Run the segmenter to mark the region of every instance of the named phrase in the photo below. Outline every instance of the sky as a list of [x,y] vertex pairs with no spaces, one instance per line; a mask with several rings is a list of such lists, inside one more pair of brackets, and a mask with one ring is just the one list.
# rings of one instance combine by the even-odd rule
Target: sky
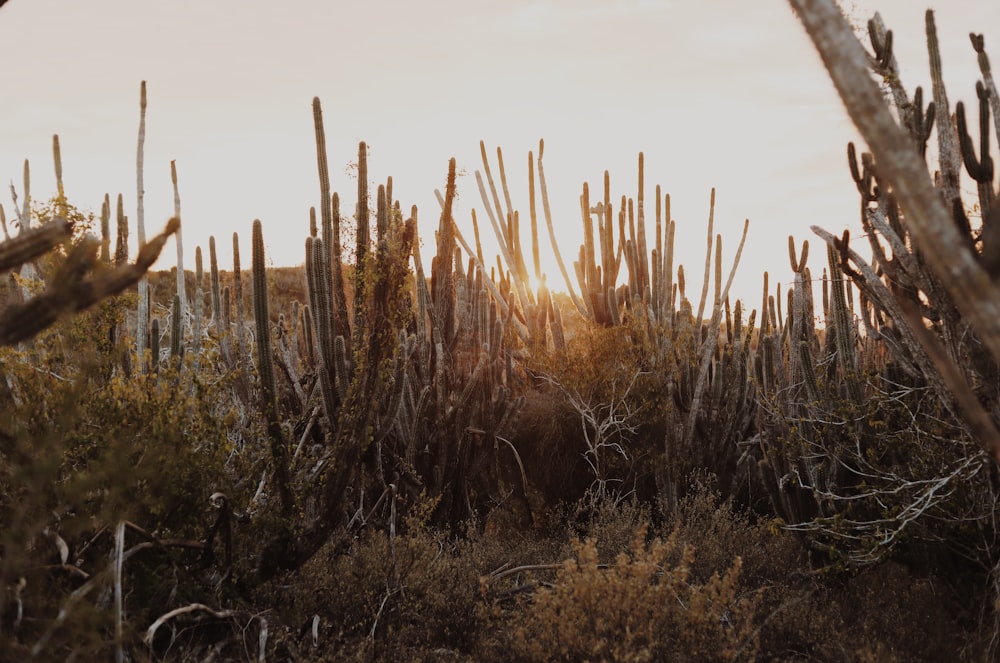
[[[858,201],[846,164],[846,143],[857,137],[811,44],[785,0],[423,0],[419,2],[289,0],[281,3],[244,0],[10,0],[0,11],[0,88],[0,181],[22,191],[23,161],[31,163],[31,195],[38,201],[55,195],[51,135],[60,135],[66,196],[76,206],[98,212],[105,194],[124,194],[125,210],[134,224],[140,81],[148,81],[144,214],[148,233],[157,232],[174,212],[169,162],[176,160],[182,211],[185,268],[194,267],[194,248],[215,235],[221,268],[230,268],[232,232],[240,233],[243,264],[247,266],[252,219],[262,219],[269,261],[275,265],[302,264],[310,206],[320,206],[311,105],[314,95],[323,103],[332,188],[341,194],[343,215],[353,214],[358,141],[369,144],[369,175],[373,186],[390,176],[404,213],[417,204],[426,261],[431,255],[439,209],[433,190],[444,188],[449,157],[456,157],[460,173],[456,222],[471,237],[470,208],[486,222],[474,175],[482,167],[478,141],[485,141],[495,170],[495,149],[502,148],[515,208],[528,217],[527,156],[545,139],[544,165],[561,252],[571,262],[583,238],[578,198],[585,180],[599,196],[605,170],[610,171],[612,199],[637,195],[637,154],[644,151],[648,217],[651,222],[656,184],[670,194],[677,231],[677,261],[686,266],[690,295],[700,289],[710,191],[716,186],[715,230],[722,235],[727,269],[746,218],[751,228],[733,295],[757,305],[764,269],[774,281],[788,282],[787,236],[819,244],[808,229],[814,223],[834,232],[857,225]],[[1000,1],[948,0],[935,12],[951,101],[972,99],[979,72],[967,34],[985,31],[987,51],[1000,67],[1000,52],[988,27],[1000,26]],[[908,0],[844,0],[852,21],[860,25],[877,9],[893,32],[904,85],[929,87],[923,21],[927,4]],[[543,231],[543,268],[556,290],[562,285]],[[169,244],[156,268],[175,265],[176,249]],[[14,215],[6,185],[0,194],[8,219]],[[819,273],[824,252],[814,251],[809,265]]]

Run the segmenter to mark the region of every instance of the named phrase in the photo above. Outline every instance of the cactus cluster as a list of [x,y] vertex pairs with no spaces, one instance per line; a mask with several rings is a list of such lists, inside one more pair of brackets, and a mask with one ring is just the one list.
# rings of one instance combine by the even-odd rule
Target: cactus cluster
[[[711,191],[703,288],[696,313],[686,296],[683,266],[673,264],[676,221],[670,218],[670,196],[656,187],[654,246],[648,247],[643,154],[638,155],[637,197],[621,196],[617,209],[612,200],[609,172],[605,172],[602,200],[591,206],[590,186],[584,182],[580,203],[584,237],[574,264],[575,284],[565,270],[553,228],[542,164],[544,144],[540,143],[537,164],[542,202],[552,247],[576,311],[588,324],[603,327],[637,326],[650,350],[649,364],[668,386],[659,408],[665,435],[658,457],[657,483],[666,502],[676,504],[679,487],[694,468],[708,468],[720,475],[727,486],[737,479],[738,442],[745,439],[754,408],[753,391],[746,378],[749,341],[742,332],[742,306],[737,302],[735,324],[728,296],[749,227],[746,223],[728,276],[723,282],[722,238],[714,233],[715,190]],[[517,212],[512,206],[501,151],[496,150],[505,207],[501,204],[485,148],[480,144],[486,178],[477,172],[480,193],[501,249],[498,287],[490,288],[498,304],[514,306],[513,322],[525,321],[522,339],[536,349],[544,347],[550,336],[555,352],[565,352],[566,342],[561,313],[543,284],[536,297],[530,288]],[[534,157],[529,153],[529,187],[532,251],[537,276],[538,237],[535,203]],[[702,323],[706,310],[714,274],[714,287],[710,319]],[[484,263],[477,241],[476,265]],[[517,296],[503,297],[503,287]],[[718,338],[725,320],[725,339]],[[557,377],[550,374],[545,379],[559,383]],[[475,215],[472,223],[478,237]],[[624,265],[627,275],[620,277]]]
[[[797,257],[790,238],[790,257],[795,278],[788,294],[788,318],[782,325],[780,307],[769,304],[765,285],[765,305],[756,361],[760,414],[758,443],[748,450],[756,478],[766,488],[775,514],[826,559],[861,565],[883,559],[904,536],[926,536],[931,517],[947,522],[959,507],[949,496],[958,484],[972,488],[986,481],[984,451],[997,459],[998,369],[991,342],[993,313],[981,306],[970,316],[970,300],[987,295],[994,204],[988,118],[1000,102],[985,83],[977,84],[980,141],[972,140],[961,106],[952,116],[944,86],[933,12],[925,15],[934,100],[925,107],[919,87],[911,97],[902,84],[893,52],[893,38],[877,14],[867,26],[874,55],[866,57],[832,3],[792,3],[818,46],[848,108],[873,151],[859,155],[853,143],[847,147],[848,167],[860,199],[860,219],[870,257],[856,250],[847,231],[839,235],[813,227],[826,249],[821,318],[813,313],[811,281],[805,255]],[[961,166],[976,184],[982,224],[975,228],[960,196]],[[926,144],[936,130],[938,149],[934,187],[928,175]],[[869,66],[887,83],[896,120],[867,74]],[[971,35],[985,78],[989,71],[980,36]],[[835,52],[826,48],[834,37],[850,44]],[[966,509],[962,518],[985,519],[988,515]]]

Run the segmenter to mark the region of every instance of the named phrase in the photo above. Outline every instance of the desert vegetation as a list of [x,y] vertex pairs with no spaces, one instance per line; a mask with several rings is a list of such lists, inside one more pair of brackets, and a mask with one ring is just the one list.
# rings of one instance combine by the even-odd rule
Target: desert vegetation
[[[892,50],[894,36],[877,15],[869,22],[866,51],[832,1],[791,0],[871,151],[846,147],[865,238],[813,227],[811,239],[787,237],[792,284],[773,289],[765,272],[760,302],[730,301],[748,224],[727,255],[715,230],[713,190],[700,286],[675,263],[670,195],[656,186],[650,206],[640,154],[634,195],[584,184],[579,202],[585,240],[569,261],[560,254],[546,189],[543,142],[528,158],[527,208],[516,209],[500,151],[482,150],[479,217],[455,219],[456,164],[446,164],[430,264],[420,258],[418,210],[394,201],[391,179],[370,189],[366,144],[358,145],[355,201],[346,214],[331,181],[321,101],[312,101],[320,203],[303,221],[303,267],[267,268],[263,223],[250,225],[249,269],[244,269],[245,239],[233,234],[234,265],[219,266],[214,239],[186,271],[181,241],[174,271],[148,272],[170,237],[181,238],[180,196],[162,233],[147,239],[142,198],[145,84],[140,92],[135,262],[128,262],[130,227],[121,194],[94,216],[76,209],[64,196],[58,138],[52,146],[59,190],[46,204],[32,202],[28,164],[11,219],[0,217],[0,660],[429,660],[505,661],[994,660],[1000,650],[1000,534],[994,517],[1000,480],[1000,313],[996,289],[998,205],[990,130],[1000,136],[1000,102],[982,35],[971,34],[971,57],[983,75],[971,104],[950,107],[940,69],[933,12],[926,15],[933,90],[905,89]],[[542,279],[538,248],[548,234],[563,281],[553,286]],[[501,254],[486,257],[480,233],[493,233]]]

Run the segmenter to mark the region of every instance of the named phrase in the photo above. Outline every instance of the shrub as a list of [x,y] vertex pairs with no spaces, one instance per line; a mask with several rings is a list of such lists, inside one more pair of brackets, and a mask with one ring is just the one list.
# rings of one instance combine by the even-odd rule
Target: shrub
[[[209,498],[215,491],[235,492],[224,470],[228,451],[225,402],[214,398],[207,377],[172,369],[128,380],[110,368],[113,358],[87,350],[86,335],[78,333],[87,316],[58,325],[38,338],[25,352],[3,349],[4,407],[0,412],[0,525],[2,552],[0,581],[6,588],[27,581],[19,596],[16,639],[26,644],[46,643],[43,652],[73,651],[104,657],[112,637],[112,608],[107,599],[110,580],[105,572],[114,542],[115,523],[128,522],[126,549],[137,546],[124,565],[127,612],[135,624],[150,624],[171,601],[203,595],[200,537],[210,524]],[[90,583],[94,585],[79,597],[71,595]],[[162,541],[191,541],[171,548]]]
[[514,629],[512,643],[516,655],[526,660],[631,660],[636,661],[679,660],[697,661],[751,659],[756,649],[753,621],[756,601],[752,595],[739,595],[739,579],[742,562],[738,557],[729,568],[701,583],[693,582],[690,571],[695,559],[695,548],[681,543],[676,531],[665,539],[655,538],[647,543],[645,526],[637,530],[630,551],[619,554],[613,565],[601,566],[596,543],[592,538],[576,545],[576,558],[566,561],[558,571],[552,588],[540,589],[526,606],[524,624]]

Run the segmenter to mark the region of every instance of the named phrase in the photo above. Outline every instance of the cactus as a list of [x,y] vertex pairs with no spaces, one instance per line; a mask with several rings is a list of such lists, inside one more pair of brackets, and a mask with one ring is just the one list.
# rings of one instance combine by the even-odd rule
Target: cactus
[[103,265],[109,266],[111,262],[110,247],[110,198],[106,193],[102,204],[100,220],[101,234],[101,243],[100,260]]
[[997,87],[994,81],[988,56],[985,51],[985,42],[983,34],[970,33],[969,37],[974,50],[977,54],[977,58],[984,86],[988,94],[993,113],[994,121],[994,126],[997,137],[1000,138],[1000,94],[998,94]]
[[302,319],[301,323],[303,330],[302,340],[303,348],[302,357],[303,361],[307,366],[312,367],[317,364],[317,358],[313,330],[314,324],[311,306],[307,304],[301,307],[300,312]]
[[337,419],[342,397],[334,387],[339,377],[332,358],[333,344],[333,315],[331,301],[330,284],[327,256],[323,240],[309,236],[306,240],[306,270],[310,302],[310,310],[314,312],[312,316],[315,327],[316,358],[318,365],[318,373],[326,418],[329,428],[333,428]]
[[[838,561],[863,565],[877,560],[933,508],[958,509],[964,521],[966,504],[952,505],[940,487],[970,478],[990,482],[980,472],[983,457],[972,441],[1000,463],[1000,435],[990,413],[997,410],[998,337],[997,291],[989,257],[991,211],[987,212],[979,244],[957,196],[959,155],[974,178],[989,171],[988,113],[993,102],[987,83],[976,86],[980,114],[978,147],[971,136],[960,104],[955,124],[949,116],[933,14],[925,15],[934,99],[925,109],[920,90],[910,102],[895,72],[891,37],[877,17],[868,25],[875,57],[864,53],[834,2],[791,0],[872,153],[859,155],[852,144],[848,149],[849,168],[860,198],[861,223],[872,254],[864,258],[851,246],[849,233],[838,235],[813,227],[826,246],[828,267],[823,276],[823,312],[828,322],[824,347],[814,335],[808,269],[789,243],[794,282],[788,294],[788,316],[782,329],[762,335],[755,360],[761,407],[759,447],[752,449],[757,475],[771,497],[775,512],[817,552],[837,551]],[[962,421],[965,431],[953,431],[931,466],[917,467],[903,447],[926,430],[936,430],[940,418]],[[781,323],[782,289],[772,298],[765,284],[763,331]],[[932,121],[937,123],[940,159],[934,186],[924,156]],[[887,77],[899,123],[870,75],[870,68]],[[992,202],[993,190],[980,187],[980,204]],[[971,39],[983,66],[981,43]]]
[[[319,98],[313,98],[313,115],[321,200],[320,208],[323,233],[322,238],[328,254],[327,259],[331,267],[332,303],[335,314],[333,334],[350,338],[350,330],[348,318],[342,265],[343,261],[341,248],[339,198],[335,192],[331,201],[330,183],[327,159],[325,131],[322,118],[322,110]],[[359,162],[359,187],[361,175]],[[311,225],[316,224],[313,218]],[[315,236],[315,232],[310,233]]]
[[158,372],[160,356],[160,326],[158,318],[153,318],[151,322],[151,369],[154,374]]
[[[175,238],[177,257],[177,268],[176,272],[177,284],[177,292],[180,298],[182,310],[186,312],[188,307],[187,298],[185,290],[185,273],[183,259],[182,227],[179,226]],[[173,159],[170,164],[171,176],[174,198],[174,214],[175,218],[181,219],[181,207],[177,176],[176,163]]]
[[221,338],[224,329],[228,328],[223,319],[219,272],[215,241],[214,236],[209,236],[209,243],[210,269],[210,283],[212,299],[212,315],[214,323],[216,336]]
[[117,198],[116,215],[117,230],[116,235],[116,246],[114,262],[117,267],[126,263],[128,259],[128,243],[129,229],[127,217],[124,215],[123,198],[120,193]]
[[235,371],[237,367],[237,363],[233,348],[232,339],[232,296],[230,286],[222,288],[221,301],[220,320],[218,321],[219,327],[217,331],[219,336],[220,348],[223,360],[230,371]]
[[297,301],[293,301],[291,329],[283,313],[279,315],[276,331],[275,343],[278,351],[274,357],[282,370],[285,381],[290,385],[299,405],[304,412],[309,410],[309,400],[302,385],[299,364],[296,360],[298,355],[292,352],[297,349],[297,335],[295,329],[297,323],[298,311]]
[[239,241],[238,233],[233,232],[233,298],[235,299],[236,315],[236,334],[237,357],[244,357],[245,322],[244,301],[242,282],[242,273],[240,261]]
[[[195,255],[195,296],[193,316],[193,328],[192,351],[195,357],[195,362],[198,362],[201,352],[202,337],[204,325],[204,298],[203,285],[204,277],[202,252],[200,246],[196,246]],[[181,312],[185,311],[185,304],[183,299],[181,299]]]
[[177,359],[178,366],[183,355],[183,318],[181,305],[179,295],[175,294],[172,305],[171,312],[171,317],[170,356]]
[[926,158],[927,143],[935,123],[935,107],[933,102],[928,103],[925,110],[923,103],[923,90],[919,86],[914,90],[913,109],[908,127],[919,149],[921,156]]
[[283,514],[287,517],[294,512],[294,501],[291,488],[287,448],[278,418],[273,356],[271,341],[266,271],[261,220],[254,220],[252,227],[252,275],[254,311],[258,357],[258,370],[261,387],[261,409],[267,428],[273,466]]
[[981,211],[984,219],[989,218],[995,203],[996,195],[993,188],[994,165],[989,153],[990,149],[989,131],[990,99],[988,91],[981,82],[977,82],[976,91],[979,102],[979,127],[980,141],[979,149],[980,155],[977,159],[972,138],[969,134],[965,114],[964,104],[960,101],[956,105],[957,128],[961,153],[967,172],[977,182]]
[[336,377],[336,388],[338,396],[342,401],[346,396],[351,378],[351,367],[348,359],[349,355],[347,348],[347,339],[343,336],[339,335],[335,337],[333,347],[333,365]]
[[[855,347],[854,327],[851,314],[846,301],[844,280],[832,275],[830,281],[832,319],[834,332],[836,336],[836,357],[851,397],[855,403],[863,402],[857,375],[858,368]],[[827,244],[830,270],[831,275],[838,274],[840,265],[840,253],[834,243]]]
[[925,14],[926,34],[934,103],[936,111],[939,158],[939,166],[941,177],[940,189],[946,203],[953,209],[961,209],[960,185],[959,180],[961,159],[958,140],[951,122],[951,113],[943,77],[943,69],[933,11],[927,10]]
[[[846,21],[832,2],[823,2],[807,7],[799,0],[792,0],[793,5],[816,44],[849,112],[872,150],[879,165],[879,173],[895,193],[901,207],[909,212],[907,220],[916,245],[925,247],[958,246],[966,242],[956,226],[954,216],[947,207],[957,199],[957,184],[958,140],[954,136],[940,69],[941,65],[932,11],[926,14],[928,44],[938,127],[944,203],[939,192],[934,188],[921,160],[910,142],[895,123],[877,88],[868,76],[866,54],[854,38]],[[1000,290],[970,251],[941,251],[927,250],[923,256],[931,270],[940,280],[960,311],[979,333],[995,359],[1000,357]]]
[[68,206],[64,188],[61,151],[59,137],[57,134],[52,136],[53,144],[53,159],[57,191],[56,200],[57,215],[65,217],[68,215]]
[[[140,94],[140,120],[138,132],[136,168],[137,176],[137,205],[136,214],[138,247],[141,251],[146,242],[146,236],[144,218],[144,187],[143,183],[144,167],[145,120],[147,103],[146,94],[146,82],[142,80]],[[139,360],[140,372],[144,372],[146,363],[144,357],[147,344],[147,333],[150,307],[148,282],[144,276],[138,282],[138,292],[139,296],[137,310],[136,341],[136,347]]]
[[359,346],[362,340],[359,336],[366,325],[366,309],[364,293],[366,292],[366,275],[368,268],[369,245],[370,241],[368,199],[367,164],[367,144],[361,141],[358,148],[358,175],[357,194],[358,198],[355,215],[356,223],[355,291],[354,324],[351,338],[354,344]]

